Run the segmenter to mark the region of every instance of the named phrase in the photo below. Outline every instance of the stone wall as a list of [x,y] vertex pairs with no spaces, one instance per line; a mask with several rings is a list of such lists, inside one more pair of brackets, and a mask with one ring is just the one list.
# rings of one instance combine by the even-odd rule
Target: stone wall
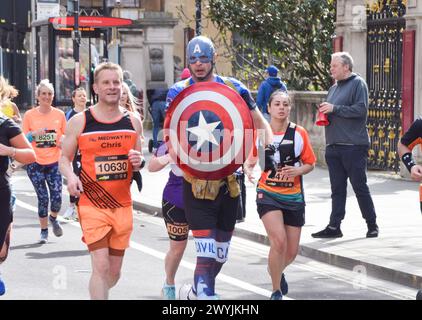
[[[317,164],[326,167],[325,158],[325,134],[324,127],[316,126],[315,124],[317,113],[317,106],[325,100],[327,93],[326,91],[317,92],[313,91],[288,91],[292,101],[292,106],[290,118],[291,121],[303,127],[307,130],[314,151],[317,158]],[[256,100],[257,91],[251,91],[253,98]]]
[[313,149],[317,157],[317,165],[326,166],[325,161],[325,136],[324,127],[317,126],[315,124],[317,113],[317,107],[326,99],[327,92],[312,92],[294,91],[290,91],[289,94],[292,100],[291,121],[305,128],[308,132]]

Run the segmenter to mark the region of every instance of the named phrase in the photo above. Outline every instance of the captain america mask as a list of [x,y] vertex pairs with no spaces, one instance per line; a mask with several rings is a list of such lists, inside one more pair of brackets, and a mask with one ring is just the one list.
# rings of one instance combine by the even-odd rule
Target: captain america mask
[[197,36],[191,40],[188,44],[187,49],[187,56],[189,64],[193,64],[199,61],[202,63],[209,63],[213,62],[215,51],[214,47],[210,39],[206,37],[202,36]]

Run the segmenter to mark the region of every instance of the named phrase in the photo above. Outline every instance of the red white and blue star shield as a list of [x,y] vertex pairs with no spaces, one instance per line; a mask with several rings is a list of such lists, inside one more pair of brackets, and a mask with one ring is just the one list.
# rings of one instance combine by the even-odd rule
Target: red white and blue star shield
[[169,106],[164,123],[164,138],[179,167],[185,172],[196,178],[214,180],[223,178],[233,173],[243,164],[253,148],[255,139],[253,120],[250,111],[241,96],[233,89],[226,85],[214,82],[200,82],[189,86],[179,93]]

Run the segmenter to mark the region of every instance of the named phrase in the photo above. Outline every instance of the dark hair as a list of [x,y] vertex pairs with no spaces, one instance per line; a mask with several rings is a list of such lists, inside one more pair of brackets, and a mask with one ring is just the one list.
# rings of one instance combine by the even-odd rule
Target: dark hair
[[275,96],[280,94],[288,98],[289,105],[293,104],[291,103],[291,99],[289,95],[286,91],[278,89],[279,90],[274,91],[271,95],[269,99],[268,106],[270,106],[272,101],[273,100]]

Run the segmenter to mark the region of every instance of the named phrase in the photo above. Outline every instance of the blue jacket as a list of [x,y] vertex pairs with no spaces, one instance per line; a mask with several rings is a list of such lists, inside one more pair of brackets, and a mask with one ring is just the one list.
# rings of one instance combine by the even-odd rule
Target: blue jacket
[[262,113],[268,113],[268,112],[267,108],[269,99],[273,91],[279,89],[287,92],[287,88],[284,82],[283,83],[279,77],[270,77],[268,78],[262,82],[258,90],[256,104],[257,102],[258,107]]

